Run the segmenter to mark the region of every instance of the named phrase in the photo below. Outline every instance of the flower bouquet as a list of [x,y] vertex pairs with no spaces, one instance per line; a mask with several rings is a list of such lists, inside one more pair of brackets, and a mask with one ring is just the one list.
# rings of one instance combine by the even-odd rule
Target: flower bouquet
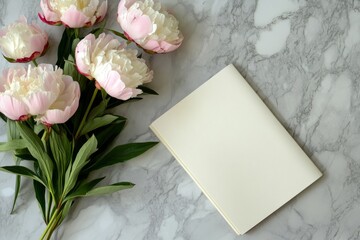
[[[143,85],[152,80],[153,74],[136,48],[127,46],[133,43],[141,50],[149,54],[170,52],[178,48],[183,40],[182,35],[178,28],[178,21],[170,14],[162,9],[160,3],[149,0],[120,0],[118,7],[118,21],[124,32],[108,29],[104,21],[107,10],[107,0],[69,0],[65,1],[41,0],[40,4],[42,12],[38,14],[42,21],[51,25],[63,25],[65,28],[58,47],[58,58],[56,64],[37,64],[36,59],[44,55],[49,47],[48,36],[38,25],[28,23],[25,17],[21,17],[19,21],[0,30],[0,47],[6,60],[17,63],[33,63],[26,66],[18,64],[11,68],[3,70],[0,80],[0,116],[7,124],[8,141],[0,144],[0,151],[12,151],[14,156],[14,166],[0,166],[1,171],[17,174],[12,212],[16,205],[16,201],[20,188],[21,176],[32,179],[34,192],[47,227],[40,239],[50,239],[53,233],[66,217],[76,200],[82,197],[93,196],[112,193],[120,190],[132,188],[135,184],[128,182],[120,182],[105,186],[97,186],[105,178],[87,179],[92,172],[107,166],[127,161],[143,153],[154,146],[156,142],[129,143],[109,149],[111,143],[125,127],[126,118],[112,113],[111,109],[132,100],[140,100],[142,94],[155,94],[157,92]],[[24,160],[29,162],[28,168],[21,164]]]

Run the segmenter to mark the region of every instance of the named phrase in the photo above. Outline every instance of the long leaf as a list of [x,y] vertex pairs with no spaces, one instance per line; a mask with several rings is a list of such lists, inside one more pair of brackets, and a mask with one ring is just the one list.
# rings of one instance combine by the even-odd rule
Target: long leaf
[[58,51],[58,58],[56,64],[58,66],[61,68],[64,68],[65,60],[66,58],[67,60],[70,53],[71,53],[71,49],[72,43],[75,38],[75,34],[73,29],[67,28],[65,28],[61,40],[59,44]]
[[90,155],[94,153],[96,151],[97,147],[97,141],[94,135],[80,148],[80,149],[76,156],[76,157],[72,165],[69,166],[67,171],[66,174],[65,181],[65,185],[63,193],[65,195],[70,192],[75,185],[77,181],[78,176],[83,167],[84,167],[89,159]]
[[98,169],[118,163],[127,161],[140,155],[151,148],[157,144],[157,142],[146,142],[142,143],[131,143],[123,145],[120,145],[114,148],[107,154],[102,158],[99,160],[95,162],[95,164],[90,167],[90,171],[92,171]]
[[36,181],[37,181],[45,186],[46,186],[45,184],[37,174],[31,170],[25,167],[21,166],[2,166],[4,167],[0,167],[0,171],[2,171],[19,175],[25,176],[30,178]]
[[98,183],[102,181],[105,177],[101,177],[103,178],[98,178],[91,181],[83,184],[78,187],[75,191],[71,193],[66,197],[65,201],[69,200],[86,195],[89,191],[93,189]]
[[107,109],[110,109],[126,103],[138,101],[143,99],[139,97],[135,97],[133,98],[128,99],[130,100],[123,101],[125,100],[121,100],[114,98],[110,98],[109,105],[108,103]]
[[[16,139],[20,139],[20,134],[16,126],[16,122],[10,119],[7,119],[7,133],[8,141]],[[21,176],[19,175],[17,175],[15,181],[15,194],[14,192],[13,202],[10,215],[11,214],[14,213],[15,208],[17,199],[19,194],[21,182]],[[14,158],[16,165],[20,165],[21,159],[15,155],[17,151],[27,149],[25,148],[21,149],[19,149],[14,151]]]
[[49,187],[51,191],[53,188],[51,183],[52,177],[53,165],[52,161],[45,151],[42,143],[39,137],[28,127],[21,123],[17,122],[17,126],[19,130],[22,137],[26,142],[27,147],[32,156],[36,159],[42,172],[45,176],[47,181],[48,187]]
[[0,152],[9,151],[17,150],[18,149],[22,149],[27,147],[26,143],[27,142],[22,139],[15,139],[4,143],[0,143]]
[[92,119],[101,115],[103,115],[103,114],[106,109],[107,105],[109,101],[109,99],[106,99],[102,101],[98,105],[91,110],[88,116],[88,119]]
[[19,175],[16,176],[15,185],[15,192],[14,196],[11,210],[10,214],[13,214],[14,212],[17,200],[20,189],[21,181],[21,176]]
[[124,39],[124,40],[128,40],[126,36],[125,35],[125,34],[119,32],[111,29],[105,29],[111,32],[117,36],[118,36]]
[[143,90],[141,91],[145,94],[155,95],[159,95],[157,92],[150,88],[142,85],[143,86],[138,86],[138,89]]
[[25,160],[36,161],[36,160],[31,154],[27,148],[23,148],[25,149],[21,149],[15,150],[14,154],[16,157],[22,159],[20,160]]
[[111,141],[112,141],[116,138],[115,137],[119,135],[124,128],[126,123],[126,119],[124,118],[119,118],[119,119],[108,125],[98,129],[94,132],[95,135],[98,140],[98,148],[100,149],[105,148],[110,145]]
[[34,180],[33,183],[33,185],[35,193],[36,198],[38,202],[40,208],[42,212],[44,222],[47,222],[46,217],[46,211],[45,194],[45,187],[41,184],[38,182]]
[[119,117],[115,115],[110,114],[106,114],[106,115],[99,117],[97,117],[88,121],[83,128],[81,132],[81,135],[83,135],[96,129],[100,127],[102,127],[111,123],[118,119]]
[[0,111],[0,117],[5,123],[7,121],[7,117],[2,113]]
[[100,187],[91,190],[84,196],[96,196],[100,195],[109,194],[122,190],[131,188],[135,186],[135,184],[128,182],[120,182],[108,186]]

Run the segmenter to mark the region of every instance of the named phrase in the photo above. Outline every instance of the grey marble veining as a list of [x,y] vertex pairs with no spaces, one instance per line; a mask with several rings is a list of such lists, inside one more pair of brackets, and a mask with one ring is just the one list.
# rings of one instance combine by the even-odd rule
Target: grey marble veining
[[[138,158],[125,164],[105,169],[95,175],[101,176],[106,175],[108,182],[127,180],[137,184],[135,188],[103,197],[84,199],[76,203],[74,211],[56,234],[56,239],[100,239],[109,240],[126,239],[200,240],[267,239],[277,240],[292,239],[360,239],[360,69],[360,1],[340,0],[272,0],[215,1],[163,0],[164,4],[179,20],[185,39],[181,48],[172,54],[152,56],[149,63],[156,73],[151,85],[161,96],[147,96],[145,100],[119,107],[116,112],[130,118],[127,127],[118,139],[118,143],[156,139],[148,127],[151,122],[226,65],[233,63],[264,100],[269,107],[325,175],[319,181],[272,215],[244,236],[236,235],[167,150],[161,145]],[[14,176],[0,172],[0,239],[37,239],[45,227],[31,189],[31,182],[24,179],[16,213],[9,216],[14,189]],[[52,48],[39,62],[56,62],[56,45],[60,39],[62,28],[46,26],[38,20],[36,14],[39,10],[38,1],[14,1],[0,0],[0,26],[14,22],[21,14],[38,23],[49,32]],[[110,1],[108,26],[120,30],[116,20],[117,1]],[[8,165],[12,163],[11,155],[0,154],[0,165]],[[1,141],[5,141],[5,128],[2,122],[0,126]],[[0,63],[1,69],[10,65],[1,58]]]

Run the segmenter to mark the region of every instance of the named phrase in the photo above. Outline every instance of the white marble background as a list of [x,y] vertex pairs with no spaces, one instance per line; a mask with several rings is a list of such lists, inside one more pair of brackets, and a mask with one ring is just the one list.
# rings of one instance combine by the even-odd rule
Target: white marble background
[[[75,209],[57,233],[56,239],[74,240],[91,239],[117,240],[158,239],[194,240],[269,239],[273,240],[296,239],[360,239],[360,78],[360,2],[347,0],[261,0],[223,1],[163,0],[164,4],[179,20],[185,39],[182,47],[172,54],[153,56],[149,62],[155,73],[155,79],[151,85],[161,96],[148,96],[145,100],[117,108],[118,112],[129,118],[128,126],[117,142],[155,140],[148,127],[151,122],[218,71],[232,62],[250,83],[324,174],[323,178],[244,236],[237,236],[165,148],[161,145],[144,155],[130,162],[103,170],[99,175],[106,175],[108,182],[127,180],[137,183],[136,188],[103,197],[83,199],[75,205]],[[29,181],[24,181],[15,214],[9,216],[14,190],[14,176],[0,172],[0,239],[9,240],[38,239],[44,227]],[[4,26],[14,21],[22,14],[37,22],[50,33],[51,51],[40,62],[55,62],[56,45],[61,35],[62,27],[51,27],[39,22],[36,15],[39,9],[37,0],[0,0],[0,25]],[[117,0],[110,0],[109,26],[119,30],[116,20]],[[0,165],[12,164],[11,156],[2,154],[0,158]],[[0,124],[1,141],[5,140],[5,128]],[[0,60],[1,70],[9,65],[4,60]]]

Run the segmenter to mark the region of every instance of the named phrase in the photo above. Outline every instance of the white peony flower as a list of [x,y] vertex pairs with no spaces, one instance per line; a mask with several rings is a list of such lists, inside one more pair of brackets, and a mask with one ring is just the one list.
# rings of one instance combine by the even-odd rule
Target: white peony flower
[[129,40],[135,41],[136,43],[146,50],[158,53],[163,53],[172,51],[178,48],[181,44],[183,40],[183,36],[178,28],[178,21],[174,16],[161,9],[161,4],[152,0],[135,1],[133,0],[121,0],[118,7],[118,21]]
[[87,26],[91,26],[96,23],[102,21],[106,14],[107,10],[107,0],[103,1],[99,6],[99,0],[41,0],[40,4],[42,9],[43,13],[39,13],[39,16],[42,21],[48,24],[53,25],[63,24],[71,28],[79,28]]
[[27,62],[31,61],[40,56],[45,52],[48,47],[48,35],[41,29],[37,25],[33,24],[28,24],[25,17],[21,17],[18,22],[12,24],[0,30],[0,47],[2,51],[4,56],[10,61],[19,62]]
[[79,72],[91,79],[95,79],[98,84],[111,96],[118,99],[125,100],[136,96],[143,91],[136,89],[138,86],[151,81],[153,76],[153,72],[149,70],[143,59],[137,57],[137,51],[132,49],[125,49],[126,45],[121,44],[118,40],[109,35],[103,33],[97,38],[91,33],[78,43],[75,51],[76,63]]
[[29,115],[37,116],[37,119],[47,124],[63,123],[69,119],[75,112],[78,106],[80,95],[80,88],[78,83],[73,81],[72,77],[63,75],[61,69],[55,68],[51,65],[47,64],[41,64],[37,67],[32,67],[29,65],[27,69],[19,66],[5,70],[0,78],[0,111],[12,120],[23,120],[27,119]]

